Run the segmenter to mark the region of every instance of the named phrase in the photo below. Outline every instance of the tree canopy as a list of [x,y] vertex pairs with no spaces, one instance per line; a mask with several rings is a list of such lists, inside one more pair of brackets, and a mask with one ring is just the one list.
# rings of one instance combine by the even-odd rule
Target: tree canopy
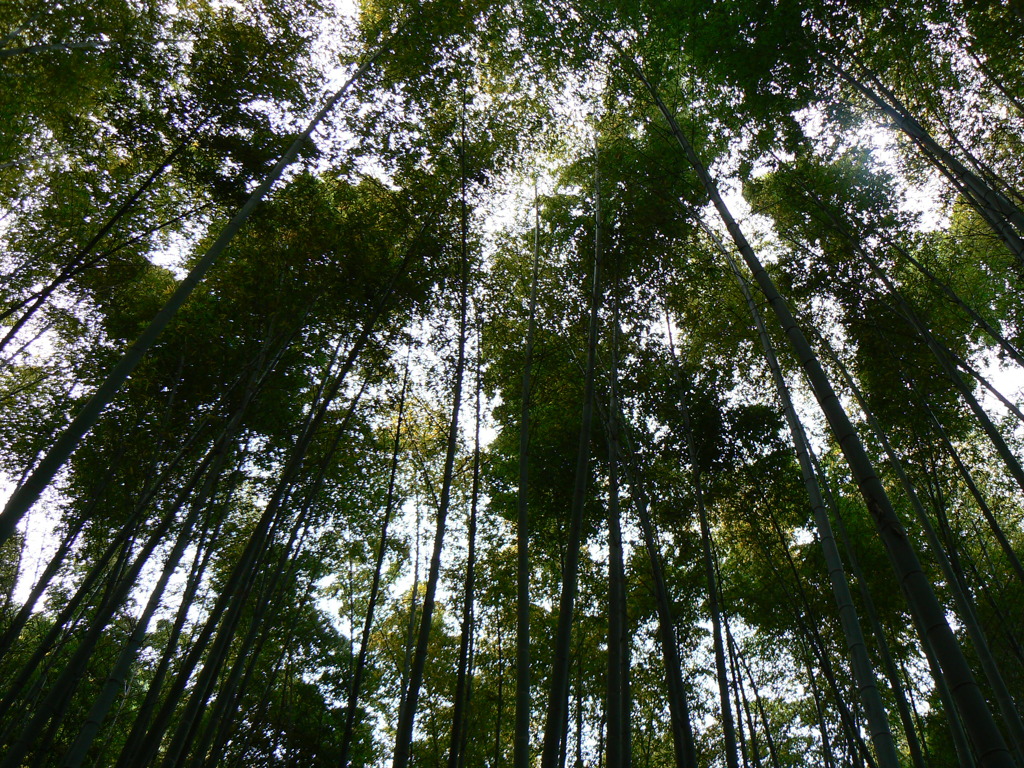
[[686,768],[1024,766],[1024,164],[1024,12],[1016,2],[853,3],[748,0],[569,3],[546,0],[370,0],[339,4],[287,0],[18,0],[0,15],[0,464],[6,500],[0,523],[0,768],[291,766]]

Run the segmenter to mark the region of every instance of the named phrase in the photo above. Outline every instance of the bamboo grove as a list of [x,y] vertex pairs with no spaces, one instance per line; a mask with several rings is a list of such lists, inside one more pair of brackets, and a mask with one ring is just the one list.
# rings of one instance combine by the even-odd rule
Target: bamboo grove
[[5,507],[0,514],[0,768],[283,766],[693,768],[1024,766],[1024,165],[1024,12],[1015,1],[904,3],[772,0],[507,0],[365,0],[355,5],[296,0],[16,0],[0,9],[0,440]]

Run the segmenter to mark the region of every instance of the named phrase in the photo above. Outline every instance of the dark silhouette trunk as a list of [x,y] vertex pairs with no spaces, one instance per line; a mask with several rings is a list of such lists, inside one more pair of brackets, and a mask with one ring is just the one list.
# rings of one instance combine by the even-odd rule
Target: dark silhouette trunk
[[312,134],[347,92],[387,49],[383,46],[363,61],[353,74],[329,99],[285,152],[265,179],[253,192],[243,206],[223,229],[215,241],[178,286],[172,296],[131,346],[43,457],[29,477],[15,490],[0,516],[0,545],[12,536],[19,521],[28,511],[77,447],[82,438],[93,428],[99,417],[181,307],[246,221],[288,167],[295,161]]
[[607,765],[628,768],[631,764],[629,685],[629,639],[626,608],[626,585],[620,516],[619,493],[619,407],[617,394],[619,314],[617,297],[613,297],[609,377],[608,435],[608,494],[607,515],[609,555],[608,564],[608,581],[609,603],[608,624],[607,701],[605,709],[607,728]]
[[499,625],[496,640],[497,649],[498,675],[496,697],[496,716],[492,767],[500,768],[502,760],[502,751],[501,747],[503,732],[504,698],[504,661],[502,644],[503,638],[501,629]]
[[462,753],[466,732],[467,708],[469,704],[470,682],[470,650],[474,630],[477,516],[480,487],[480,432],[482,380],[479,353],[482,346],[478,335],[478,352],[476,376],[475,427],[471,498],[468,525],[468,546],[466,572],[463,593],[464,602],[460,630],[460,642],[456,678],[455,699],[453,705],[451,740],[447,764],[449,768],[459,768],[463,761]]
[[[206,651],[206,659],[178,721],[192,724],[211,692],[211,688],[227,655],[237,626],[276,528],[288,518],[285,506],[314,437],[322,425],[348,374],[369,338],[390,294],[396,275],[349,351],[338,373],[332,378],[329,373],[336,361],[329,361],[314,408],[309,413],[262,513],[252,530],[240,558],[235,564],[215,602],[210,614],[185,657],[161,707],[135,754],[122,751],[117,768],[149,763],[156,752],[193,672]],[[183,746],[179,730],[178,743],[166,754],[166,760],[172,764]],[[399,268],[400,274],[410,260],[411,250]]]
[[704,501],[704,490],[697,443],[690,419],[686,393],[687,388],[681,363],[677,359],[672,339],[671,320],[666,311],[666,322],[670,352],[676,361],[677,375],[679,382],[679,401],[690,464],[690,474],[701,539],[702,555],[707,596],[707,606],[712,622],[712,631],[725,757],[728,768],[739,768],[735,728],[729,698],[729,684],[719,606],[719,595],[709,519]]
[[415,651],[412,660],[407,688],[400,705],[392,768],[407,768],[411,755],[413,729],[420,689],[424,675],[437,586],[440,573],[440,563],[453,481],[455,455],[457,450],[459,421],[461,404],[467,330],[467,315],[469,272],[465,163],[463,156],[461,211],[461,271],[459,310],[458,352],[454,374],[452,408],[448,432],[442,487],[437,510],[433,549],[427,579]]
[[676,768],[697,768],[698,762],[694,736],[682,673],[682,662],[680,657],[673,617],[674,613],[666,582],[660,551],[653,524],[649,512],[649,501],[642,484],[639,480],[640,472],[630,452],[623,466],[627,473],[631,492],[635,500],[635,512],[639,522],[650,564],[658,618],[658,636],[665,673]]
[[530,717],[531,711],[530,688],[530,578],[528,492],[531,384],[540,256],[540,219],[535,187],[534,216],[534,246],[528,323],[522,384],[522,403],[520,421],[519,470],[519,484],[517,494],[517,568],[516,699],[513,768],[529,768],[530,750]]
[[347,699],[345,722],[341,740],[340,761],[341,768],[347,768],[355,724],[357,707],[365,668],[366,658],[379,592],[382,568],[388,541],[388,530],[395,505],[395,489],[400,455],[401,435],[409,378],[409,361],[407,356],[399,402],[395,434],[392,447],[388,486],[379,542],[375,559],[374,569],[358,654]]
[[[141,571],[174,522],[174,514],[166,516],[157,530],[153,532],[127,569],[113,584],[94,615],[89,618],[87,629],[61,672],[53,683],[49,693],[32,712],[32,716],[15,742],[9,745],[0,768],[16,768],[28,753],[33,743],[42,734],[44,739],[58,728],[66,712],[75,691],[83,678],[89,661],[106,628],[129,595]],[[215,490],[230,452],[222,451],[213,462],[198,496],[186,517],[181,523],[178,542],[186,542],[193,533],[192,529]]]
[[[266,615],[284,610],[284,601],[291,597],[285,587],[294,584],[299,562],[294,556],[301,549],[309,528],[305,523],[306,514],[299,514],[292,528],[288,542],[282,547],[279,555],[267,570],[274,575],[263,580],[246,634],[237,645],[234,661],[228,673],[218,682],[216,699],[201,715],[188,722],[179,723],[179,732],[185,733],[182,740],[185,745],[177,754],[173,766],[185,766],[192,755],[191,765],[198,767],[208,760],[213,763],[220,762],[217,750],[221,750],[238,722],[230,713],[244,709],[244,698],[269,636],[266,630]],[[308,601],[314,585],[311,581],[296,602],[300,606]],[[291,653],[286,647],[291,637],[285,636],[283,655]],[[168,759],[164,765],[172,766]],[[173,750],[175,740],[170,743]]]
[[572,500],[554,646],[554,659],[544,732],[541,768],[558,768],[559,745],[568,722],[570,648],[575,599],[578,587],[579,550],[582,543],[583,511],[589,483],[591,430],[594,401],[596,356],[601,298],[602,222],[600,182],[596,156],[597,141],[595,136],[595,236],[594,267],[590,309],[587,361],[584,377],[584,398]]
[[[866,763],[873,768],[877,765],[861,735],[861,730],[848,703],[846,694],[836,675],[828,650],[818,628],[823,623],[810,599],[788,546],[787,539],[774,515],[770,515],[769,521],[792,578],[792,584],[803,610],[793,614],[806,644],[807,664],[808,670],[816,662],[832,694],[832,699],[841,724],[855,752],[859,751]],[[770,547],[761,541],[765,557],[773,574],[786,591],[791,590],[786,579],[777,567]]]
[[915,768],[924,768],[928,763],[917,734],[923,731],[915,725],[913,718],[916,712],[907,699],[904,682],[906,675],[901,676],[897,669],[880,619],[858,559],[847,534],[844,522],[837,503],[826,481],[826,477],[813,452],[809,452],[816,474],[820,478],[831,509],[835,516],[836,530],[839,534],[852,573],[857,583],[866,615],[893,694]]
[[[216,549],[212,544],[203,551],[198,553],[191,572],[185,585],[180,604],[168,637],[164,651],[154,672],[145,696],[139,707],[130,731],[122,749],[122,754],[137,754],[145,737],[153,712],[159,703],[163,682],[170,669],[194,599],[199,589],[202,578]],[[210,539],[215,542],[222,520],[218,522]]]
[[837,366],[879,441],[906,495],[925,534],[934,558],[940,567],[947,583],[947,587],[956,605],[958,615],[968,633],[986,678],[991,687],[1016,751],[1024,756],[1024,725],[997,663],[990,650],[986,635],[977,618],[970,595],[959,578],[950,560],[949,554],[939,538],[913,484],[905,471],[902,460],[890,443],[887,436],[870,409],[863,394],[842,362],[834,352],[825,346],[829,356]]
[[780,768],[781,764],[772,730],[771,723],[769,719],[759,692],[758,684],[754,677],[753,673],[740,648],[736,645],[736,657],[741,669],[745,673],[750,685],[756,709],[764,729],[765,739],[768,748],[769,760],[772,768]]
[[[375,316],[350,350],[340,372],[325,392],[296,445],[239,561],[218,600],[227,599],[222,611],[214,611],[214,615],[223,614],[223,619],[179,719],[174,733],[164,755],[163,764],[166,768],[177,766],[185,758],[201,713],[213,692],[219,674],[230,654],[231,647],[244,611],[272,548],[278,529],[287,526],[290,533],[277,567],[269,572],[279,574],[285,571],[288,555],[299,532],[309,523],[309,512],[323,479],[325,470],[338,446],[340,437],[347,429],[363,390],[359,391],[349,404],[345,414],[311,484],[311,491],[296,514],[289,514],[287,507],[314,437],[323,426],[329,407],[339,396],[341,387],[374,326]],[[267,607],[268,597],[258,593],[251,627],[257,628]]]
[[729,654],[731,671],[735,685],[736,694],[738,698],[737,711],[742,713],[749,736],[749,748],[745,753],[756,768],[761,768],[761,758],[756,729],[746,692],[740,667],[739,653],[727,616],[724,625],[727,647]]
[[795,354],[800,361],[836,441],[841,448],[876,525],[913,614],[918,618],[941,665],[973,742],[978,746],[982,768],[1014,768],[1015,764],[954,634],[900,522],[863,446],[842,405],[786,303],[756,256],[721,197],[716,185],[655,89],[638,68],[637,73],[647,87],[731,235],[760,289],[768,300]]
[[863,635],[829,517],[810,458],[810,450],[805,431],[793,406],[792,399],[778,363],[775,350],[756,304],[747,284],[734,260],[722,243],[718,242],[742,291],[751,314],[785,415],[813,513],[819,541],[823,552],[844,635],[851,655],[853,672],[868,722],[872,741],[881,768],[899,768],[899,759],[883,703],[879,692]]

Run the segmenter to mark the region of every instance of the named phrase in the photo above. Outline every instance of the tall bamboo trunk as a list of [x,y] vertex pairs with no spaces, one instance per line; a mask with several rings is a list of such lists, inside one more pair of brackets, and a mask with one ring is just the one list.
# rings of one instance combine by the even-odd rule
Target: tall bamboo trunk
[[[600,178],[595,158],[595,235],[594,268],[590,307],[587,360],[584,378],[584,397],[565,559],[563,569],[554,651],[554,657],[544,733],[541,768],[558,768],[560,743],[568,723],[568,712],[570,649],[574,607],[578,584],[579,549],[582,543],[583,512],[589,480],[591,428],[594,403],[596,355],[601,298],[602,226]],[[595,136],[595,155],[597,141]]]
[[530,768],[530,717],[531,711],[530,688],[530,573],[528,495],[531,383],[540,255],[540,217],[535,187],[533,260],[528,321],[521,392],[522,402],[520,420],[519,471],[516,532],[517,543],[516,662],[516,694],[513,763],[513,768]]
[[735,684],[735,695],[737,699],[737,712],[741,713],[746,722],[746,726],[749,737],[749,747],[745,753],[756,768],[760,768],[761,760],[757,734],[741,673],[738,649],[730,628],[728,617],[726,614],[724,625],[727,649],[729,653],[731,673]]
[[659,625],[658,636],[664,666],[676,768],[697,768],[698,764],[694,735],[685,688],[682,677],[682,667],[676,635],[672,602],[667,587],[661,555],[652,521],[649,512],[649,500],[643,485],[639,480],[639,469],[632,460],[627,460],[624,464],[632,494],[635,499],[635,512],[640,525],[645,547],[651,567],[652,579]]
[[[306,522],[307,516],[304,510],[296,515],[290,531],[288,541],[281,548],[277,559],[268,563],[265,569],[267,573],[259,589],[246,634],[235,645],[234,659],[228,671],[216,681],[216,696],[211,706],[204,707],[203,713],[191,719],[181,718],[167,750],[168,757],[163,764],[168,768],[179,768],[189,764],[197,768],[208,760],[215,763],[219,760],[215,751],[221,749],[236,725],[236,719],[229,714],[241,709],[249,685],[269,636],[265,629],[267,615],[283,607],[283,601],[291,596],[285,592],[285,586],[293,584],[299,568],[299,561],[294,555],[300,551],[310,527]],[[300,606],[307,602],[314,586],[312,579],[295,602]],[[286,647],[283,653],[290,654],[287,644],[292,640],[287,632],[282,641]],[[180,740],[184,747],[178,748],[175,742]],[[211,686],[207,698],[213,695]]]
[[750,683],[759,717],[764,726],[765,738],[768,748],[770,761],[772,768],[781,768],[782,765],[775,740],[772,731],[771,722],[768,717],[758,686],[749,664],[740,650],[737,649],[737,658]]
[[792,587],[787,583],[785,578],[774,563],[774,556],[770,548],[762,542],[763,551],[772,573],[785,591],[794,588],[804,613],[796,612],[794,617],[807,645],[807,652],[817,663],[833,696],[834,707],[839,716],[842,727],[855,751],[859,751],[868,765],[874,768],[876,763],[861,734],[861,730],[843,688],[838,679],[819,627],[821,620],[810,599],[788,545],[788,541],[774,514],[770,512],[768,516],[777,541],[792,577]]
[[1015,768],[1015,762],[998,727],[929,582],[866,452],[841,403],[789,308],[753,251],[722,198],[715,183],[657,92],[641,71],[636,72],[651,93],[681,148],[696,172],[702,186],[711,199],[759,287],[770,303],[783,331],[806,373],[815,396],[848,463],[884,543],[911,610],[918,618],[945,673],[971,739],[978,746],[982,768]]
[[348,694],[344,727],[342,734],[339,763],[342,768],[347,768],[355,724],[357,703],[359,699],[369,643],[379,592],[382,570],[388,539],[388,529],[394,509],[396,482],[400,455],[401,437],[409,375],[409,362],[407,357],[400,397],[389,472],[389,478],[379,544],[376,555],[374,569],[358,654]]
[[408,686],[400,705],[392,768],[406,768],[410,761],[415,716],[425,669],[436,591],[440,573],[440,564],[454,473],[454,464],[457,448],[465,357],[469,272],[466,189],[466,178],[463,164],[461,210],[461,273],[457,361],[454,374],[452,406],[448,432],[442,487],[437,509],[435,533],[415,651],[410,669]]
[[985,633],[978,620],[969,594],[957,577],[948,555],[937,535],[914,487],[903,466],[903,462],[890,443],[887,436],[870,409],[863,394],[850,374],[834,352],[830,351],[830,356],[838,366],[847,384],[861,408],[870,426],[878,438],[927,538],[934,557],[943,572],[959,616],[971,640],[985,676],[991,686],[1019,759],[1024,763],[1024,725],[997,663],[991,653]]
[[672,339],[671,320],[666,310],[666,321],[670,351],[676,363],[680,392],[679,401],[690,466],[690,472],[701,539],[702,557],[707,594],[708,611],[712,620],[712,634],[726,764],[730,768],[739,768],[735,728],[729,697],[729,684],[719,606],[719,588],[716,576],[716,565],[713,557],[710,524],[704,500],[704,490],[696,438],[689,415],[681,364],[677,359]]
[[501,747],[503,734],[504,710],[504,674],[503,635],[499,624],[496,637],[498,669],[495,728],[493,757],[492,764],[495,768],[500,768],[502,760],[502,751]]
[[609,458],[607,521],[609,536],[608,582],[609,602],[608,627],[607,695],[606,716],[608,737],[606,743],[608,767],[628,768],[632,763],[630,730],[629,681],[629,640],[626,607],[626,585],[620,515],[619,492],[619,462],[618,389],[618,297],[613,299],[612,334],[609,371],[608,444]]
[[787,422],[810,503],[833,592],[838,608],[843,632],[851,655],[853,672],[864,707],[879,765],[883,768],[899,768],[900,762],[867,649],[829,517],[810,458],[810,450],[805,431],[794,408],[788,387],[782,374],[773,345],[747,283],[733,258],[723,244],[719,243],[742,292],[754,322]]
[[447,766],[451,768],[460,768],[463,761],[462,751],[465,742],[467,713],[470,690],[470,651],[474,628],[477,518],[480,487],[480,430],[482,381],[479,354],[482,345],[478,334],[478,348],[475,395],[475,427],[471,498],[468,523],[468,552],[463,594],[464,601],[460,632],[459,656],[457,664],[455,698],[453,705],[451,738]]
[[826,477],[813,452],[808,452],[817,475],[828,499],[829,507],[835,515],[835,526],[843,545],[851,571],[857,584],[866,615],[893,694],[915,768],[925,768],[927,761],[917,734],[921,728],[915,728],[913,717],[916,713],[906,695],[900,674],[895,664],[873,599],[846,531],[844,522],[837,502],[829,488]]
[[[264,509],[251,532],[241,555],[232,568],[209,616],[182,662],[171,686],[171,691],[153,720],[145,737],[138,741],[138,752],[132,753],[122,750],[118,763],[119,768],[148,763],[156,752],[193,672],[205,651],[206,658],[181,714],[180,721],[191,723],[197,716],[226,657],[244,606],[254,585],[259,566],[272,540],[275,529],[288,517],[284,508],[313,439],[326,417],[356,359],[367,341],[378,316],[383,310],[385,301],[380,301],[372,317],[367,320],[360,334],[351,347],[338,373],[332,378],[329,372],[336,362],[334,358],[329,362],[312,410],[306,416],[296,443],[292,448]],[[165,757],[173,762],[184,745],[179,741]]]
[[[154,710],[158,704],[164,681],[170,669],[193,602],[216,548],[211,544],[202,551],[198,552],[190,574],[185,584],[179,607],[167,638],[164,650],[154,671],[144,698],[139,706],[130,730],[122,748],[122,754],[137,754],[145,736]],[[222,518],[216,522],[211,540],[215,540],[223,522]]]
[[[176,514],[192,492],[194,485],[189,485],[179,493],[176,499],[130,562],[125,558],[125,570],[111,579],[108,589],[70,658],[39,705],[32,709],[30,718],[13,743],[9,744],[0,766],[7,768],[18,766],[40,734],[51,732],[59,725],[77,687],[83,678],[88,662],[108,625],[129,595],[139,575],[158,545],[175,522]],[[187,536],[214,489],[229,454],[225,432],[225,440],[216,445],[208,456],[210,462],[194,478],[195,484],[203,478],[203,485],[190,511],[180,525]],[[17,679],[27,681],[33,667],[27,664]],[[30,661],[35,661],[46,646],[41,644]],[[9,707],[13,702],[10,694],[5,701],[5,707]],[[12,692],[16,696],[19,685],[17,680]],[[126,556],[129,550],[126,546],[122,551]]]
[[[191,527],[184,524],[165,562],[158,579],[127,643],[119,655],[106,680],[100,693],[89,710],[76,738],[61,761],[62,768],[79,768],[96,737],[119,692],[124,689],[129,671],[144,642],[148,626],[163,598],[168,583],[185,553],[186,546],[197,538]],[[204,525],[198,535],[198,545],[201,549],[207,532],[208,525]]]
[[386,44],[367,57],[346,82],[332,95],[280,158],[266,178],[253,192],[242,207],[221,231],[218,237],[178,286],[167,302],[114,367],[67,427],[58,437],[28,478],[15,490],[0,516],[0,545],[12,536],[19,521],[28,511],[77,447],[82,438],[93,428],[102,413],[175,315],[236,235],[248,218],[289,166],[293,163],[316,129],[350,89],[370,68],[386,49]]
[[[312,492],[296,514],[290,514],[286,508],[315,436],[322,427],[330,406],[338,397],[342,386],[363,345],[357,342],[350,350],[341,370],[325,391],[318,407],[311,415],[291,454],[261,517],[251,534],[241,558],[234,568],[218,601],[226,600],[228,604],[214,614],[224,614],[205,661],[197,677],[191,693],[181,712],[177,726],[164,755],[163,765],[173,768],[185,757],[195,725],[210,696],[224,663],[227,659],[245,606],[255,587],[261,569],[276,537],[276,529],[286,526],[291,518],[290,535],[293,540],[298,530],[305,527],[310,508],[324,476],[325,469],[349,424],[363,389],[349,403],[344,417],[312,483]],[[258,626],[260,613],[266,607],[259,599],[253,621]],[[365,331],[359,338],[364,344],[369,333]],[[374,323],[371,319],[364,330],[371,329]],[[283,551],[290,552],[291,540]]]

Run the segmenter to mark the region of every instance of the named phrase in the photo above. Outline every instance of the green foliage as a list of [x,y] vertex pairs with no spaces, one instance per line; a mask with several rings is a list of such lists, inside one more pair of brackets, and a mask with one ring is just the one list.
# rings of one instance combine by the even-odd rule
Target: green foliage
[[[472,504],[478,512],[470,694],[462,767],[511,764],[516,680],[517,513],[522,385],[535,242],[540,257],[528,403],[532,759],[539,763],[583,403],[588,321],[598,230],[602,248],[597,395],[571,652],[566,759],[582,768],[605,761],[611,417],[621,419],[620,494],[625,539],[633,765],[674,766],[653,564],[638,523],[642,503],[653,518],[700,766],[724,765],[724,743],[693,475],[700,476],[729,643],[730,694],[750,765],[857,765],[862,707],[799,465],[744,297],[722,253],[731,235],[713,220],[712,197],[652,97],[659,97],[734,208],[741,190],[751,215],[740,219],[855,423],[945,609],[954,611],[953,593],[866,411],[871,410],[957,566],[1012,696],[1024,691],[1020,622],[1024,585],[1010,552],[1023,548],[1021,493],[935,354],[941,348],[987,377],[1003,365],[1008,399],[1019,400],[1019,350],[1024,344],[1020,263],[1002,226],[1024,236],[1010,208],[1021,205],[1024,98],[1020,15],[1010,3],[903,4],[748,0],[590,3],[365,0],[351,19],[323,2],[67,0],[14,6],[0,21],[0,445],[5,487],[19,484],[177,288],[323,102],[322,92],[374,58],[299,152],[298,163],[256,209],[71,456],[22,529],[0,549],[0,765],[61,765],[105,688],[115,693],[84,759],[90,765],[338,765],[379,546],[384,558],[352,733],[351,766],[388,765],[422,603],[443,470],[463,270],[470,281],[469,369],[481,369],[484,430],[480,489],[474,499],[471,428],[462,426],[423,689],[411,749],[415,766],[447,766]],[[955,763],[948,718],[874,522],[794,358],[780,351],[782,371],[823,468],[821,480],[851,586],[901,755],[910,756],[893,686],[907,691],[930,764]],[[1022,428],[963,374],[1018,456]],[[389,488],[402,368],[409,361],[394,488]],[[136,625],[163,568],[172,576],[147,627]],[[609,413],[613,335],[619,415]],[[792,328],[767,330],[781,351]],[[468,374],[461,424],[472,424]],[[899,678],[884,674],[883,638]],[[66,669],[76,673],[66,692],[54,686]],[[999,211],[977,184],[1009,201]],[[971,665],[979,659],[955,621]],[[44,571],[47,588],[25,603]],[[389,539],[380,531],[390,498]]]

